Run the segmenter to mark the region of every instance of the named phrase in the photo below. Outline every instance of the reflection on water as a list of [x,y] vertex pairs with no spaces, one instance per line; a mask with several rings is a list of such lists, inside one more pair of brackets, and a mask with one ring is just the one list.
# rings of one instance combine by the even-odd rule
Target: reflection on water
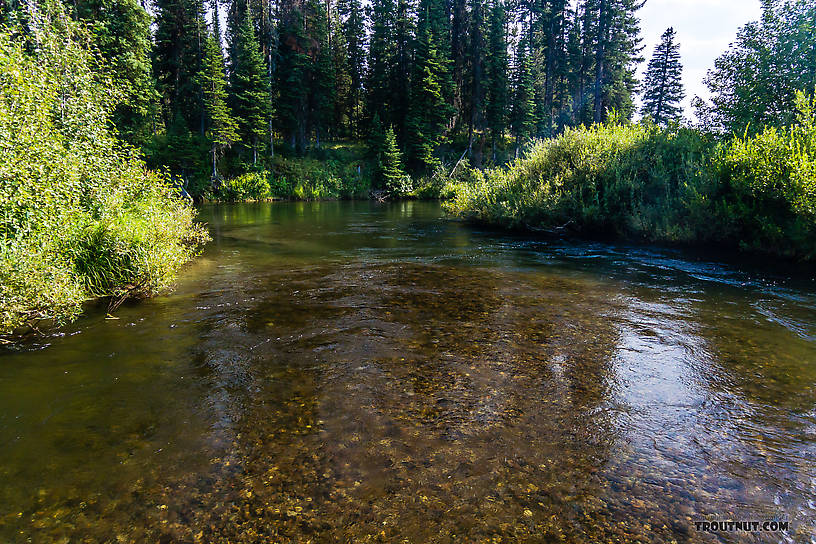
[[[240,205],[202,210],[215,239],[202,258],[186,270],[174,294],[121,309],[115,321],[94,312],[58,334],[0,357],[0,541],[245,542],[700,542],[816,542],[816,289],[812,283],[705,261],[678,252],[588,244],[547,243],[526,237],[487,233],[441,219],[438,205],[410,202],[391,205],[336,203]],[[788,533],[713,535],[695,531],[694,520],[767,520],[783,516],[791,523]]]

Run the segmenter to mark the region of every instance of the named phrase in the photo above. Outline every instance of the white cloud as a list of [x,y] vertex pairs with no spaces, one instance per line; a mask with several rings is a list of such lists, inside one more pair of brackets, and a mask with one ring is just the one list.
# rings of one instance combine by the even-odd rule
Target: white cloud
[[641,80],[649,59],[663,32],[669,27],[673,27],[677,34],[684,68],[683,77],[686,93],[684,105],[687,116],[692,116],[690,102],[695,95],[708,98],[709,94],[703,82],[706,73],[714,64],[714,60],[735,40],[738,29],[748,22],[758,20],[761,14],[760,0],[647,0],[646,4],[639,12],[644,49],[642,54],[646,60],[639,66],[638,75]]

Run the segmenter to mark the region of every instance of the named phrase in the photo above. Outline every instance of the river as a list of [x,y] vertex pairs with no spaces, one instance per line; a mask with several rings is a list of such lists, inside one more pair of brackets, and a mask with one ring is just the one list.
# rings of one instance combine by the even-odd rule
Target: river
[[[105,319],[105,307],[93,305],[78,322],[0,353],[0,542],[724,542],[816,542],[816,286],[811,275],[669,249],[594,243],[551,242],[529,235],[492,232],[445,219],[438,203],[322,202],[245,204],[202,208],[213,239],[202,256],[184,269],[172,294],[120,307],[114,319]],[[788,531],[758,533],[705,531],[695,521],[785,521]]]

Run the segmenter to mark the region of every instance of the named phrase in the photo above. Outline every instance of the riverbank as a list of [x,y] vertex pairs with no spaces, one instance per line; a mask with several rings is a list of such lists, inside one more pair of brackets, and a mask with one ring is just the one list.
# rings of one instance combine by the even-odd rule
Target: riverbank
[[448,181],[442,170],[431,175],[412,179],[399,192],[389,191],[374,182],[373,166],[367,145],[361,142],[342,141],[325,144],[321,148],[311,150],[304,156],[277,154],[274,158],[239,175],[214,181],[208,180],[190,188],[193,198],[200,202],[243,202],[281,200],[300,200],[307,201],[326,200],[439,199]]
[[452,197],[445,206],[452,215],[479,223],[594,238],[635,240],[655,243],[733,247],[748,252],[804,261],[816,260],[816,125],[813,106],[800,96],[798,123],[786,129],[766,129],[755,135],[719,141],[692,129],[677,127],[662,129],[650,124],[608,125],[569,129],[561,136],[536,143],[523,157],[507,166],[476,173],[468,180],[455,182],[449,187]]
[[39,32],[36,54],[26,51],[25,39],[0,32],[0,267],[0,337],[36,327],[39,323],[62,324],[75,318],[89,299],[110,297],[114,305],[125,298],[155,295],[171,284],[179,268],[197,254],[207,237],[206,230],[194,221],[195,209],[184,201],[164,176],[148,170],[135,151],[122,144],[109,128],[111,105],[107,84],[95,73],[93,56],[80,46],[84,36],[82,28],[69,24],[57,31],[45,25]]

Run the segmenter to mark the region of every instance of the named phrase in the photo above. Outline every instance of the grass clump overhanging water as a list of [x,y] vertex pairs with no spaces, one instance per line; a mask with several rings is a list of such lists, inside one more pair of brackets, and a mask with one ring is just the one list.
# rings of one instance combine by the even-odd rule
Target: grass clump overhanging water
[[452,183],[448,190],[453,196],[446,204],[448,211],[463,218],[496,225],[606,238],[611,237],[654,242],[732,246],[746,250],[804,260],[816,259],[816,126],[813,103],[800,94],[798,123],[786,129],[767,128],[754,136],[737,137],[723,143],[693,129],[677,126],[661,128],[649,123],[603,125],[570,129],[557,137],[535,143],[522,158],[507,166],[473,174],[468,181]]
[[10,29],[0,32],[0,303],[0,335],[46,320],[61,323],[76,317],[84,301],[97,297],[143,296],[153,294],[169,285],[179,267],[193,257],[206,239],[206,231],[194,222],[194,210],[161,175],[148,171],[133,150],[120,143],[110,129],[109,117],[116,99],[92,55],[81,45],[88,42],[83,28],[72,22],[57,8],[53,13],[36,15],[36,35],[24,37]]

